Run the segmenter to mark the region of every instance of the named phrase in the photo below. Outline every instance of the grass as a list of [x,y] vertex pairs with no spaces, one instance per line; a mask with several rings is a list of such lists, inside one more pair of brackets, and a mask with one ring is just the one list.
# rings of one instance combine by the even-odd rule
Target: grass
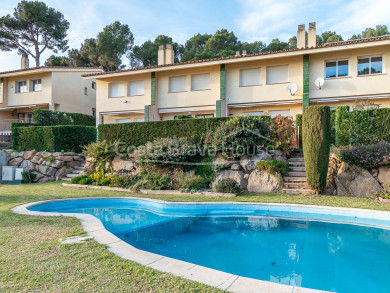
[[[92,240],[79,244],[67,245],[61,245],[57,239],[65,237],[85,234],[78,219],[60,217],[43,217],[19,215],[12,213],[9,209],[14,206],[24,203],[48,199],[83,197],[94,196],[128,196],[147,197],[137,194],[130,194],[100,190],[78,189],[63,187],[58,183],[51,183],[12,186],[0,185],[0,292],[105,292],[219,292],[214,288],[157,271],[127,260],[122,259],[107,251],[105,247]],[[368,199],[326,196],[292,196],[280,194],[273,194],[253,195],[248,194],[234,198],[215,198],[196,196],[146,196],[150,198],[156,198],[171,201],[224,201],[293,203],[347,207],[385,210],[390,210],[389,206]]]

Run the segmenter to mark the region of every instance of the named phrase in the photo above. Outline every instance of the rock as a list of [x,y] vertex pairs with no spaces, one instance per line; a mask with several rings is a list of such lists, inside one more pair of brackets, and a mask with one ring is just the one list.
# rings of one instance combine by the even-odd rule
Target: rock
[[122,172],[120,171],[128,172],[134,169],[134,162],[132,161],[128,161],[122,160],[119,156],[115,156],[114,160],[112,162],[112,167],[115,172]]
[[287,162],[287,158],[284,156],[274,156],[273,159],[277,161],[280,161]]
[[283,156],[283,152],[279,150],[268,150],[268,154],[269,153],[274,156]]
[[240,170],[240,165],[238,164],[234,164],[231,166],[231,170],[238,171]]
[[82,156],[76,155],[78,156],[73,156],[73,160],[76,161],[84,161],[84,158]]
[[41,152],[40,151],[40,156],[44,157],[45,158],[51,157],[52,155],[52,153],[45,151]]
[[245,180],[248,180],[250,175],[251,174],[245,174],[244,177]]
[[246,188],[247,186],[247,182],[244,178],[244,174],[242,171],[238,171],[226,170],[219,173],[218,172],[213,183],[214,186],[219,180],[229,178],[235,180],[239,185],[241,190],[247,189]]
[[25,152],[23,156],[24,160],[29,160],[35,155],[36,151],[34,150],[30,151]]
[[32,163],[37,164],[39,163],[40,157],[37,155],[35,155],[31,160]]
[[378,176],[378,180],[382,186],[387,186],[386,189],[389,189],[390,187],[390,166],[382,166],[384,167],[379,167],[378,172],[379,172]]
[[65,164],[65,163],[66,162],[57,160],[55,161],[51,164],[51,167],[58,169],[62,168]]
[[73,168],[77,167],[81,165],[81,162],[79,161],[73,161],[71,162],[67,162],[67,166],[70,168],[71,168],[75,169]]
[[227,168],[231,166],[234,162],[233,160],[228,160],[222,157],[217,157],[214,161],[214,165],[221,166],[219,167]]
[[342,164],[335,179],[335,183],[337,190],[337,194],[341,196],[366,197],[364,198],[376,198],[375,192],[382,191],[382,188],[377,180],[366,170],[357,166],[350,165],[346,163],[342,163]]
[[273,157],[265,151],[260,152],[262,153],[256,155],[252,157],[242,157],[240,160],[240,164],[246,173],[249,173],[257,168],[256,164],[261,160],[265,160],[270,159]]
[[62,178],[64,177],[71,172],[72,172],[73,169],[64,167],[60,169],[55,173],[55,177],[57,180]]
[[20,152],[12,152],[11,154],[10,152],[9,158],[12,159],[16,158],[20,156],[19,153]]
[[57,171],[56,169],[49,166],[44,166],[40,165],[42,166],[38,166],[38,171],[44,175],[52,177],[55,176],[55,175]]
[[75,156],[78,154],[74,152],[64,152],[63,155],[66,156]]
[[11,166],[18,166],[23,162],[23,158],[21,157],[16,157],[10,161],[9,164]]
[[29,164],[33,164],[28,160],[25,160],[20,164],[20,168],[26,169],[31,165]]
[[37,172],[31,172],[34,173],[36,176],[34,180],[32,181],[37,182],[40,180],[40,179],[44,177],[41,173]]
[[56,156],[55,159],[58,160],[66,162],[70,162],[73,161],[73,157],[71,156]]
[[270,174],[265,171],[254,170],[249,176],[247,189],[251,192],[274,192],[280,190],[283,182],[282,178],[279,174],[277,175]]
[[373,169],[369,170],[370,174],[374,177],[377,178],[379,174],[379,170],[377,169]]
[[55,178],[51,177],[44,177],[40,179],[39,178],[38,183],[43,183],[55,181]]

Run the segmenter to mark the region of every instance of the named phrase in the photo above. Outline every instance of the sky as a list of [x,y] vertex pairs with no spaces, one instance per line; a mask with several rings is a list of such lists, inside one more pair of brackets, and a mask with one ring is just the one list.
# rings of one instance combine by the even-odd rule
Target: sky
[[[286,41],[292,36],[296,35],[298,24],[305,24],[307,29],[309,22],[317,22],[317,33],[330,30],[335,31],[346,39],[368,27],[374,27],[378,24],[385,24],[390,28],[390,20],[389,16],[390,0],[330,0],[324,1],[300,0],[173,0],[42,0],[49,6],[61,12],[70,23],[68,38],[70,48],[79,48],[84,39],[94,37],[107,25],[117,20],[124,24],[128,24],[135,38],[135,44],[140,44],[161,34],[172,37],[174,42],[183,43],[197,33],[204,33],[213,34],[219,29],[225,28],[235,33],[240,41],[262,41],[268,43],[275,38]],[[16,51],[10,52],[0,52],[0,71],[11,70],[20,68],[20,57]],[[1,0],[0,11],[0,16],[12,14],[19,1],[15,0]],[[53,52],[45,51],[41,59],[42,64]],[[30,66],[35,64],[30,57]],[[124,58],[124,64],[128,65],[128,60]]]

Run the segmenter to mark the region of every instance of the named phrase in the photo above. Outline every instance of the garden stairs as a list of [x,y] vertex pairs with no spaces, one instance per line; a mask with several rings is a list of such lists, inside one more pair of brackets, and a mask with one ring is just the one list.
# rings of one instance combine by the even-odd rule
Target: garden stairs
[[85,164],[80,165],[82,166],[76,167],[75,168],[71,173],[70,173],[65,176],[67,177],[62,177],[61,180],[70,181],[72,177],[80,176],[84,168]]
[[282,189],[283,193],[287,194],[296,195],[311,195],[316,193],[310,187],[307,182],[306,172],[304,158],[302,152],[293,152],[289,160],[288,161],[289,165],[289,169],[284,179],[284,188]]

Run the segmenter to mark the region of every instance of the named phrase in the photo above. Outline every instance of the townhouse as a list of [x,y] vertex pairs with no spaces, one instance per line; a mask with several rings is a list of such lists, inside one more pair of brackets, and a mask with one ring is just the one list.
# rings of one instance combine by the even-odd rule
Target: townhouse
[[94,74],[104,72],[99,68],[54,67],[40,67],[28,68],[28,60],[26,56],[22,56],[22,69],[4,72],[0,72],[0,132],[5,133],[10,132],[10,126],[12,122],[32,122],[32,111],[35,109],[44,109],[93,115],[95,114],[96,104],[96,84],[94,80],[86,80],[81,77],[85,74]]
[[315,23],[309,23],[307,42],[305,26],[299,25],[297,35],[297,49],[247,55],[246,52],[237,52],[236,56],[206,60],[174,63],[172,45],[160,46],[158,54],[158,65],[118,71],[83,75],[86,80],[96,79],[97,87],[96,104],[98,123],[116,123],[150,121],[174,119],[181,115],[190,115],[196,118],[242,115],[295,115],[302,112],[303,108],[312,105],[327,105],[334,107],[341,105],[355,106],[360,100],[371,107],[390,107],[390,61],[390,36],[386,36],[332,43],[316,46],[316,30]]

